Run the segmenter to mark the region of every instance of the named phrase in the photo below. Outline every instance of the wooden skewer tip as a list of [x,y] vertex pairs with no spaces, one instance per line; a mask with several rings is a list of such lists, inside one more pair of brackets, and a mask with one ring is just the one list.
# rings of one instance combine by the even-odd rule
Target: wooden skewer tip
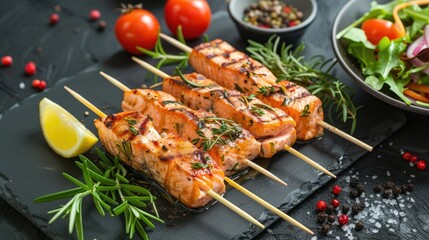
[[271,179],[285,186],[287,186],[287,183],[282,180],[269,171],[253,162],[249,160],[244,161],[252,168],[257,171]]

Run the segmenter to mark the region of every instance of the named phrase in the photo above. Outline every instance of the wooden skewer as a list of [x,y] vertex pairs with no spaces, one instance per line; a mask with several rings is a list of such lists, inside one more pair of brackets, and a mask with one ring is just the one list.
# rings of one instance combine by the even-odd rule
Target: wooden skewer
[[353,143],[370,152],[373,150],[373,147],[363,142],[348,134],[329,124],[323,121],[318,120],[317,123],[318,124],[324,128]]
[[[315,168],[325,173],[334,178],[336,178],[336,176],[323,167],[304,155],[293,149],[293,148],[289,146],[285,146],[285,149],[301,159]],[[165,73],[146,62],[142,60],[135,57],[131,58],[140,65],[153,73],[163,77],[163,78],[170,77]]]
[[314,233],[309,229],[293,218],[289,216],[280,210],[254,194],[237,183],[231,179],[226,177],[225,176],[225,181],[227,181],[230,185],[260,204],[272,212],[276,214],[288,222],[295,226],[312,235],[314,235]]
[[[285,186],[287,186],[287,183],[282,180],[281,179],[262,167],[258,165],[247,159],[245,161],[248,166],[252,168],[266,176],[276,181]],[[116,79],[101,71],[100,70],[100,75],[102,76],[111,83],[116,86],[123,91],[132,91],[129,88]],[[161,71],[157,69],[159,73],[163,75],[164,78],[169,77],[168,75]],[[142,62],[147,66],[151,66],[152,68],[152,65],[146,63],[146,62]],[[132,57],[135,61],[139,60],[138,58]]]
[[[370,152],[373,150],[373,147],[354,137],[334,127],[323,121],[318,120],[317,123],[324,128],[343,138],[344,138],[349,141]],[[189,47],[185,45],[179,41],[169,36],[162,33],[160,33],[160,37],[169,43],[183,51],[189,53],[193,50]]]
[[313,167],[317,169],[334,178],[336,178],[336,176],[326,169],[317,163],[301,153],[291,147],[287,145],[285,145],[284,149],[292,154],[296,156],[307,163]]
[[[210,189],[207,192],[210,196],[217,200],[230,209],[239,215],[260,228],[264,230],[265,226],[259,222],[254,218],[250,215],[232,203],[215,192]],[[74,97],[80,102],[91,110],[95,113],[101,118],[105,118],[108,116],[105,114],[79,94],[66,86],[64,88]]]

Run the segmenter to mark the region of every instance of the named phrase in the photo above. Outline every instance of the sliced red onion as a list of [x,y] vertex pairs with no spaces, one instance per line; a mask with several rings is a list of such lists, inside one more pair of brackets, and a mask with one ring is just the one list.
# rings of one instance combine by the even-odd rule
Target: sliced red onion
[[[413,58],[413,59],[409,61],[414,65],[417,66],[421,66],[425,64],[426,63],[422,61],[417,58],[414,58],[419,52],[424,49],[429,47],[429,25],[424,26],[424,31],[423,36],[422,36],[417,39],[412,43],[410,45],[407,50],[406,54],[407,58]],[[423,72],[429,75],[429,68],[426,69],[422,71]]]

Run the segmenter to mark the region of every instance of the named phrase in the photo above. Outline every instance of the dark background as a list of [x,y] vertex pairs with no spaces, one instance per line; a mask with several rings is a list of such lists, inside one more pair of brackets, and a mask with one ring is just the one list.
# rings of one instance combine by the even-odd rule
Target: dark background
[[[40,93],[31,87],[31,81],[35,78],[46,80],[49,88],[62,78],[69,77],[95,64],[121,59],[130,58],[121,49],[114,37],[113,28],[115,20],[119,14],[120,2],[96,0],[82,1],[54,1],[44,0],[36,1],[24,0],[20,1],[4,0],[0,2],[0,56],[11,55],[15,61],[12,67],[0,69],[0,114],[32,95]],[[429,160],[429,140],[428,116],[406,112],[407,124],[376,148],[373,152],[366,155],[338,176],[338,180],[332,181],[294,208],[289,214],[316,232],[320,225],[316,220],[315,205],[318,200],[330,200],[330,192],[334,183],[342,186],[344,190],[339,199],[344,203],[353,204],[357,200],[348,196],[348,179],[352,176],[356,176],[366,189],[365,196],[361,196],[359,201],[367,203],[368,207],[356,218],[362,218],[365,224],[364,230],[359,232],[334,227],[325,239],[350,239],[354,238],[365,239],[429,239],[429,209],[427,199],[429,195],[428,170],[420,171],[401,160],[402,150],[418,153],[422,159]],[[330,40],[331,25],[337,12],[348,1],[318,1],[319,14],[302,40],[308,45],[318,47],[319,51],[306,54],[321,54],[328,58],[333,57]],[[2,239],[48,239],[45,235],[4,201],[0,199],[0,231]],[[384,200],[372,192],[373,185],[384,182],[391,180],[398,184],[414,183],[416,191],[395,201]],[[282,221],[277,221],[256,238],[263,239],[310,239],[311,237]],[[102,14],[102,19],[107,22],[107,28],[103,31],[97,31],[96,23],[89,21],[88,14],[91,9],[98,9]],[[145,7],[153,12],[164,26],[161,3],[157,1],[143,1]],[[31,77],[23,75],[23,67],[27,61],[36,61],[38,73]],[[59,23],[55,26],[49,26],[49,15],[55,11],[55,6],[61,6]],[[209,1],[213,12],[226,10],[226,3],[223,1]],[[347,82],[352,81],[337,65],[336,76]],[[365,93],[360,93],[359,97],[379,101]],[[1,158],[3,164],[13,160]],[[138,3],[136,0],[128,3]],[[0,126],[1,132],[5,130]],[[23,89],[19,86],[26,85]]]

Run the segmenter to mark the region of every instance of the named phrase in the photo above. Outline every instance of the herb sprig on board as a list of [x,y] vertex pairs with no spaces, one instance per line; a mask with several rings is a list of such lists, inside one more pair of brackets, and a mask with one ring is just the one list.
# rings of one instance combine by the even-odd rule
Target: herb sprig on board
[[330,117],[334,112],[337,118],[345,122],[352,120],[351,128],[351,132],[354,132],[356,125],[356,118],[358,107],[355,106],[351,98],[352,90],[329,73],[337,62],[332,60],[325,60],[320,56],[313,57],[310,61],[306,61],[303,55],[304,44],[301,44],[292,51],[293,45],[280,44],[280,38],[273,36],[264,45],[250,40],[249,45],[246,50],[251,54],[251,57],[260,62],[270,69],[279,81],[286,80],[294,82],[302,86],[321,99],[328,108]]
[[[154,229],[155,227],[151,220],[153,220],[164,223],[159,217],[155,203],[155,197],[145,188],[132,184],[126,179],[127,171],[125,167],[121,165],[118,156],[112,159],[108,157],[101,150],[95,149],[100,159],[98,166],[83,155],[79,155],[79,161],[74,162],[82,170],[83,176],[83,182],[65,172],[63,176],[78,187],[39,197],[34,200],[35,203],[39,203],[53,201],[72,197],[67,203],[56,209],[47,213],[56,214],[50,219],[49,224],[60,218],[69,217],[69,224],[68,228],[70,235],[75,228],[77,237],[80,240],[84,239],[82,210],[83,200],[86,197],[91,196],[94,204],[100,215],[105,216],[106,211],[112,216],[123,216],[125,221],[125,231],[131,240],[136,232],[144,239],[149,239],[144,228]],[[142,210],[149,205],[155,213],[155,215]]]

